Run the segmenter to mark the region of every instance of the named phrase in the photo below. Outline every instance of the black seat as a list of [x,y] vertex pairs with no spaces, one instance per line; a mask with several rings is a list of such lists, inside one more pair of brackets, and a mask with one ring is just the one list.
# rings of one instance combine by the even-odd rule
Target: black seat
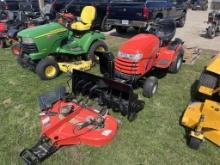
[[171,41],[174,36],[175,36],[176,30],[176,24],[174,20],[168,19],[163,19],[165,20],[161,20],[157,23],[157,27],[158,29],[156,31],[156,35],[160,38],[162,42],[167,42]]

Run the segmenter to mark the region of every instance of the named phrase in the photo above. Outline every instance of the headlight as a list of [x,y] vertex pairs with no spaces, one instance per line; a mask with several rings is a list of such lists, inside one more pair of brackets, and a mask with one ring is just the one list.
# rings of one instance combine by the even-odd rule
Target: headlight
[[22,38],[22,43],[26,44],[30,44],[34,43],[33,39],[31,38]]
[[119,51],[118,53],[118,57],[130,60],[137,61],[141,60],[143,56],[143,54],[142,53],[132,54],[124,53]]

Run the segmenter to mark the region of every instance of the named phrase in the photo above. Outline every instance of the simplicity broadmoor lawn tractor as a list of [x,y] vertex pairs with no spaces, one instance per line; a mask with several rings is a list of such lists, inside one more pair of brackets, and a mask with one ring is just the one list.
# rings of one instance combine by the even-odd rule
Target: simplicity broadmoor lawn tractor
[[[157,90],[158,86],[158,78],[152,75],[152,71],[156,69],[164,70],[166,72],[167,70],[172,73],[176,73],[180,70],[183,60],[184,51],[182,47],[183,43],[180,39],[176,39],[171,41],[175,34],[176,27],[174,20],[163,20],[158,23],[153,25],[150,29],[151,34],[139,34],[130,39],[123,44],[120,48],[115,60],[113,55],[108,52],[96,52],[96,54],[99,58],[100,66],[100,70],[104,78],[108,80],[112,82],[116,86],[127,85],[131,90],[143,83],[143,95],[149,98],[153,96]],[[96,83],[103,79],[102,77],[97,76],[84,72],[80,72],[81,80],[79,80],[75,83],[74,87],[78,92],[85,93],[87,92],[89,95],[91,89],[99,87],[101,92],[105,86],[103,83]],[[128,113],[128,111],[123,109],[123,102],[120,102],[120,98],[124,96],[118,93],[118,97],[108,97],[107,100],[110,100],[110,105],[115,103],[116,104],[121,103],[121,109],[119,109],[123,115],[127,115],[130,121],[134,120],[138,111],[142,109],[143,107],[140,102],[138,109],[134,108],[133,107],[134,111]],[[105,98],[100,102],[107,103],[109,105]]]
[[[19,63],[23,66],[35,71],[42,80],[49,80],[59,76],[60,70],[67,71],[71,70],[67,68],[76,69],[80,68],[84,70],[89,68],[96,63],[96,59],[94,53],[96,51],[107,51],[107,46],[103,40],[105,39],[104,34],[98,31],[92,31],[93,23],[96,15],[96,11],[95,7],[91,6],[87,6],[82,9],[81,15],[81,20],[77,22],[73,22],[70,26],[65,26],[59,23],[51,23],[29,29],[24,30],[18,33],[18,36],[22,50],[20,55],[17,57]],[[68,61],[72,61],[69,63],[64,63]]]
[[197,98],[203,102],[194,102],[189,105],[186,110],[182,118],[182,124],[191,130],[188,143],[189,147],[194,149],[198,149],[202,142],[207,139],[219,146],[220,146],[220,105],[219,101],[220,95],[220,66],[220,55],[217,55],[205,69],[202,73],[200,77],[198,88],[198,92],[199,98]]

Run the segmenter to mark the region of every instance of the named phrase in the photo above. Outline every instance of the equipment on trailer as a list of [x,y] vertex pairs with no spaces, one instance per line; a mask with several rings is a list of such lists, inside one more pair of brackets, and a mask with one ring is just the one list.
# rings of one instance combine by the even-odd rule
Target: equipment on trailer
[[108,111],[104,108],[100,111],[95,109],[73,100],[74,98],[66,93],[65,87],[60,87],[54,91],[46,93],[39,97],[39,103],[41,111],[40,114],[41,130],[42,128],[41,136],[37,144],[29,149],[25,149],[20,153],[20,157],[24,160],[25,165],[34,165],[40,163],[64,146],[78,145],[81,144],[87,145],[95,147],[100,147],[104,146],[108,144],[112,141],[115,136],[117,132],[117,120],[108,114]]
[[107,46],[103,40],[105,39],[104,34],[98,31],[93,31],[92,28],[96,13],[95,7],[91,6],[87,6],[83,8],[81,15],[81,21],[73,22],[70,26],[66,27],[65,25],[58,23],[51,23],[44,25],[21,31],[18,35],[20,39],[20,43],[22,48],[22,53],[18,57],[18,62],[23,66],[35,71],[42,80],[49,80],[54,78],[58,76],[60,72],[59,62],[64,62],[86,60],[91,60],[93,65],[95,65],[97,61],[94,54],[95,51],[107,51]]
[[211,8],[213,11],[209,13],[208,20],[207,25],[208,23],[208,27],[206,28],[207,34],[207,36],[211,39],[213,39],[220,31],[220,0],[216,1],[218,0],[213,0],[211,4]]
[[[198,88],[199,95],[202,95],[203,100],[206,100],[203,102],[194,102],[189,105],[186,110],[183,116],[182,120],[182,124],[191,130],[189,141],[189,146],[194,149],[198,149],[200,145],[204,140],[205,139],[207,139],[220,146],[220,108],[219,97],[220,89],[219,82],[220,68],[219,70],[220,62],[220,55],[217,55],[205,69],[201,75]],[[218,101],[214,101],[216,97]]]
[[194,10],[202,10],[206,11],[208,8],[208,0],[191,0],[191,5],[190,5],[193,11]]

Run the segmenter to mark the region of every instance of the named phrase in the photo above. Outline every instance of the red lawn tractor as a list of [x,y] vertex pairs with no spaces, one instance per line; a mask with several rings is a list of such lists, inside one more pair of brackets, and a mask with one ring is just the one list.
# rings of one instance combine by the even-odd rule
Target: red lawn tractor
[[[184,51],[183,46],[183,41],[179,39],[172,40],[175,34],[176,28],[175,22],[171,20],[161,20],[160,22],[156,23],[149,28],[149,34],[138,34],[124,43],[120,48],[115,60],[111,53],[107,52],[96,52],[96,54],[99,58],[100,66],[100,70],[103,75],[103,77],[93,75],[88,73],[76,71],[72,72],[79,78],[73,81],[73,87],[77,92],[85,94],[86,93],[90,94],[95,88],[97,93],[101,93],[96,97],[99,97],[101,103],[111,107],[116,111],[120,111],[123,115],[127,115],[129,121],[133,121],[136,117],[137,113],[144,107],[143,102],[139,100],[137,96],[133,93],[133,89],[141,84],[143,85],[144,93],[143,91],[144,96],[149,98],[153,96],[157,90],[158,86],[158,80],[157,76],[153,76],[153,71],[158,69],[171,72],[172,73],[176,73],[180,70],[183,60]],[[115,91],[106,91],[105,88],[109,86],[102,81],[108,82],[118,90]],[[114,104],[121,108],[115,109]],[[128,109],[123,107],[131,107]],[[128,100],[128,102],[122,99]]]
[[[101,68],[102,73],[105,75],[110,73],[112,78],[116,81],[120,81],[133,86],[137,86],[139,80],[144,80],[143,87],[144,91],[143,92],[144,96],[149,98],[154,95],[158,87],[158,78],[152,75],[152,71],[155,69],[163,69],[172,73],[176,73],[180,70],[183,60],[184,52],[183,45],[183,41],[177,38],[172,41],[173,36],[174,37],[176,30],[175,22],[171,20],[161,20],[161,21],[151,26],[149,30],[150,34],[139,34],[130,39],[121,46],[115,60],[113,60],[113,56],[108,53],[97,53],[100,58]],[[108,65],[112,66],[107,68]]]

